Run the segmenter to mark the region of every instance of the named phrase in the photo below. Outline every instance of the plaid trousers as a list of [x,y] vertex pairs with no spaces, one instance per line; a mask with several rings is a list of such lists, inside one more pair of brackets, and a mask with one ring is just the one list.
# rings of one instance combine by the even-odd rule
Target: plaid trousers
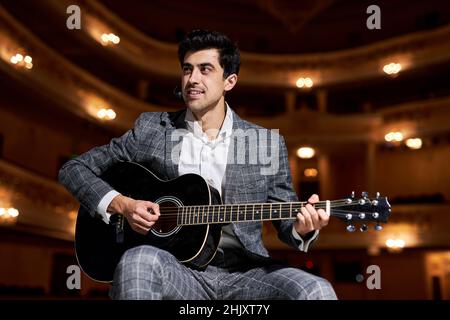
[[232,272],[226,269],[210,265],[203,271],[195,270],[179,263],[175,257],[166,251],[152,246],[144,245],[126,251],[116,269],[110,295],[112,299],[155,300],[159,299],[208,300],[290,300],[337,299],[335,292],[328,281],[299,269],[275,265],[254,268],[246,270]]

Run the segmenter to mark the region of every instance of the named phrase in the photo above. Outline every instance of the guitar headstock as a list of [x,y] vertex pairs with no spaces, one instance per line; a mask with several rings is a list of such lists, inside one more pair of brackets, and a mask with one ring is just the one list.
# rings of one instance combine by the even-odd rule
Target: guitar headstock
[[332,205],[331,214],[348,224],[347,227],[347,231],[352,232],[356,231],[355,223],[362,223],[359,230],[363,232],[367,230],[368,228],[365,222],[376,222],[375,230],[379,231],[382,229],[381,222],[386,223],[388,220],[391,213],[391,206],[388,201],[387,197],[382,197],[378,191],[374,198],[370,198],[367,192],[362,192],[361,197],[356,199],[354,191],[351,196],[341,200],[337,203]]

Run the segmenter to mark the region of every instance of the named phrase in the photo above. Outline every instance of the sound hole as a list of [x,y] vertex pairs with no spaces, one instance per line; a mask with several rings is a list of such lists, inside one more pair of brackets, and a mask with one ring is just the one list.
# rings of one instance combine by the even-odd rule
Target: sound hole
[[163,200],[165,201],[158,202],[160,207],[160,212],[161,214],[158,220],[153,227],[152,230],[157,233],[162,234],[167,234],[173,232],[177,227],[177,210],[178,204],[173,200]]

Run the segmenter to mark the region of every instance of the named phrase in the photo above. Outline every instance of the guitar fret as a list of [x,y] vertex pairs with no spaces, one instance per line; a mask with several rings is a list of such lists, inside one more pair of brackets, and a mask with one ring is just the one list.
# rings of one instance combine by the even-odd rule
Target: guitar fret
[[197,224],[197,226],[200,222],[201,215],[200,214],[201,207],[200,206],[196,206],[195,213],[195,224]]
[[220,218],[220,222],[224,222],[225,218],[224,219],[225,215],[224,217],[225,214],[224,211],[224,207],[222,206],[220,206],[219,209]]
[[272,220],[272,203],[270,203],[269,214],[269,219]]
[[231,205],[231,220],[234,222],[238,221],[237,220],[237,213],[236,209],[233,213],[233,208],[235,208],[235,205]]
[[191,223],[191,208],[193,207],[189,206],[187,220],[187,224],[190,225]]
[[252,221],[255,221],[255,204],[253,204],[252,213]]
[[282,203],[280,206],[280,219],[286,219],[290,217],[290,203]]
[[[202,224],[208,223],[208,216],[205,212],[205,206],[202,206]],[[205,220],[206,217],[206,222]]]
[[185,206],[181,207],[181,224],[184,225],[184,213],[185,207],[183,207]]
[[189,225],[189,215],[190,207],[187,207],[186,209],[185,224],[188,225]]
[[202,210],[201,217],[202,217],[201,222],[203,224],[205,224],[205,220],[204,207],[206,206],[202,206]]
[[261,204],[259,208],[260,209],[256,211],[257,215],[257,219],[262,220],[263,215],[262,217],[263,209],[263,204]]
[[191,209],[190,205],[187,209],[186,218],[186,225],[189,225],[190,213],[190,207]]

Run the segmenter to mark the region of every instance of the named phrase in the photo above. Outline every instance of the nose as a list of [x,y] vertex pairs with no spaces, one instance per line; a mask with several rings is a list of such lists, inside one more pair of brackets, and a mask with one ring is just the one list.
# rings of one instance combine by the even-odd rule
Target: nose
[[191,73],[188,80],[189,84],[198,84],[200,82],[201,74],[200,70],[196,68],[194,68]]

